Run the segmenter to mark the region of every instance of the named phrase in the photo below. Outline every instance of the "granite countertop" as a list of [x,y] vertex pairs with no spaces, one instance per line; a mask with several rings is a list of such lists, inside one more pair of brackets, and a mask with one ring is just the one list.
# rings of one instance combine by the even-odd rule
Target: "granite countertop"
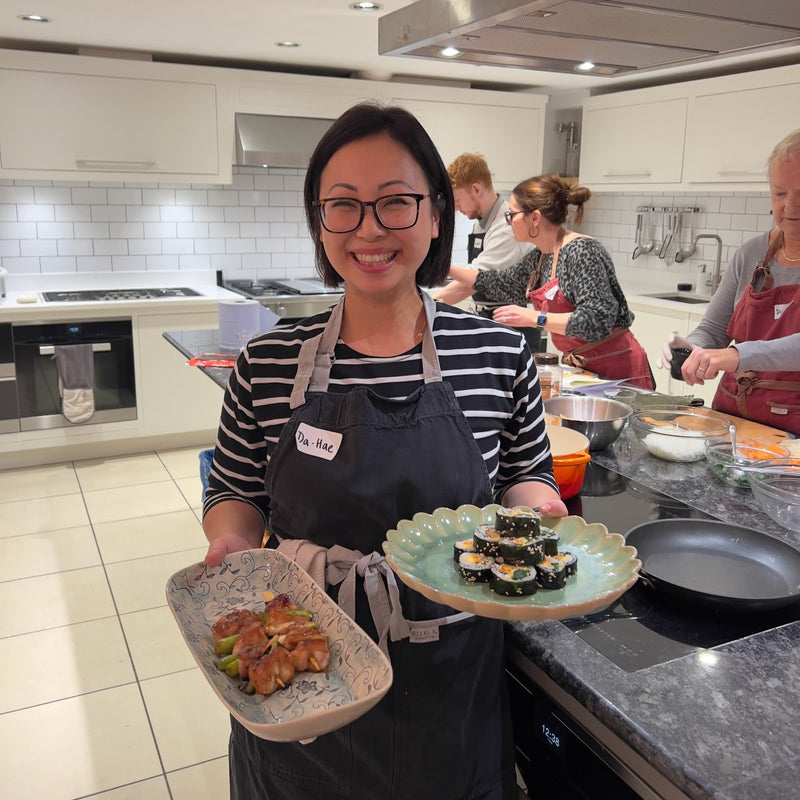
[[[688,797],[700,800],[785,800],[799,795],[800,759],[795,742],[800,725],[800,622],[791,623],[704,651],[633,672],[623,670],[559,621],[506,623],[509,644],[521,652]],[[670,463],[650,456],[627,428],[610,448],[592,453],[592,461],[619,473],[646,488],[658,491],[719,519],[755,528],[800,546],[800,537],[782,528],[757,509],[749,491],[733,489],[716,480],[705,460],[690,464]],[[189,358],[206,352],[220,352],[217,331],[166,332],[163,336]],[[230,369],[201,368],[224,388]]]
[[[800,761],[795,742],[800,725],[800,622],[795,622],[724,645],[634,672],[626,672],[559,622],[506,623],[510,642],[521,652],[689,797],[731,800],[780,800],[798,796]],[[725,486],[713,476],[707,463],[675,464],[654,458],[641,447],[629,429],[607,450],[592,453],[593,461],[618,472],[648,488],[662,492],[720,519],[752,527],[800,546],[800,537],[777,525],[756,508],[750,492]]]

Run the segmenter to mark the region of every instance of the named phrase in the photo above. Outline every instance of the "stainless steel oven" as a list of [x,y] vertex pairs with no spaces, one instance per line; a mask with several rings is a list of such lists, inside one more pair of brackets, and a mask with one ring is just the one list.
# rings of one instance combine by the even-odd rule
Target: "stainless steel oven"
[[95,414],[85,425],[137,419],[132,327],[131,318],[126,319],[82,321],[52,324],[13,325],[13,342],[19,415],[19,429],[23,431],[72,426],[62,413],[56,363],[53,357],[56,345],[91,344],[94,356],[94,392]]
[[20,428],[17,399],[16,378],[13,349],[12,327],[10,323],[2,323],[0,327],[0,433],[18,432]]

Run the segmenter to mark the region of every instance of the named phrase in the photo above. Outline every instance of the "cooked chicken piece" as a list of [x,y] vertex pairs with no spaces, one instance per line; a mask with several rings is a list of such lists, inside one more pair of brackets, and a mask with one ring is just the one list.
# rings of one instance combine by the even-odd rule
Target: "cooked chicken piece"
[[315,634],[296,642],[295,646],[289,652],[293,664],[297,672],[309,671],[324,672],[329,664],[330,654],[328,649],[327,638],[324,634]]
[[257,694],[269,695],[277,690],[286,686],[291,682],[295,674],[295,669],[288,651],[281,647],[276,647],[272,652],[264,656],[249,669],[249,678]]
[[258,620],[242,630],[233,646],[232,652],[238,659],[240,677],[247,678],[249,668],[265,654],[268,648],[270,639],[262,622]]
[[311,618],[309,614],[296,606],[287,595],[281,594],[266,604],[264,617],[268,633],[272,635],[283,633],[296,623],[301,622],[306,622]]
[[236,609],[224,615],[214,622],[211,627],[212,634],[216,642],[224,638],[240,633],[243,628],[248,626],[255,622],[261,621],[259,615],[252,611],[244,609]]

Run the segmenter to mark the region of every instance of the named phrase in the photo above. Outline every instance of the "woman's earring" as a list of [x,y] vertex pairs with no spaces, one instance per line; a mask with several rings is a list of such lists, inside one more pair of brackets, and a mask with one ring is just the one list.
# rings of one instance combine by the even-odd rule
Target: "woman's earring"
[[534,225],[529,228],[528,234],[529,238],[534,239],[539,236],[539,227],[536,225]]

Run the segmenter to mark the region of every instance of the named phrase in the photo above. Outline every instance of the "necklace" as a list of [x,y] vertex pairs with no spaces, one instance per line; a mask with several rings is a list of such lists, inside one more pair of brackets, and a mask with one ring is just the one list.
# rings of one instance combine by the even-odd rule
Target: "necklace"
[[796,258],[792,258],[788,256],[786,252],[784,247],[781,248],[781,253],[784,259],[787,261],[794,263],[800,263],[800,257]]

